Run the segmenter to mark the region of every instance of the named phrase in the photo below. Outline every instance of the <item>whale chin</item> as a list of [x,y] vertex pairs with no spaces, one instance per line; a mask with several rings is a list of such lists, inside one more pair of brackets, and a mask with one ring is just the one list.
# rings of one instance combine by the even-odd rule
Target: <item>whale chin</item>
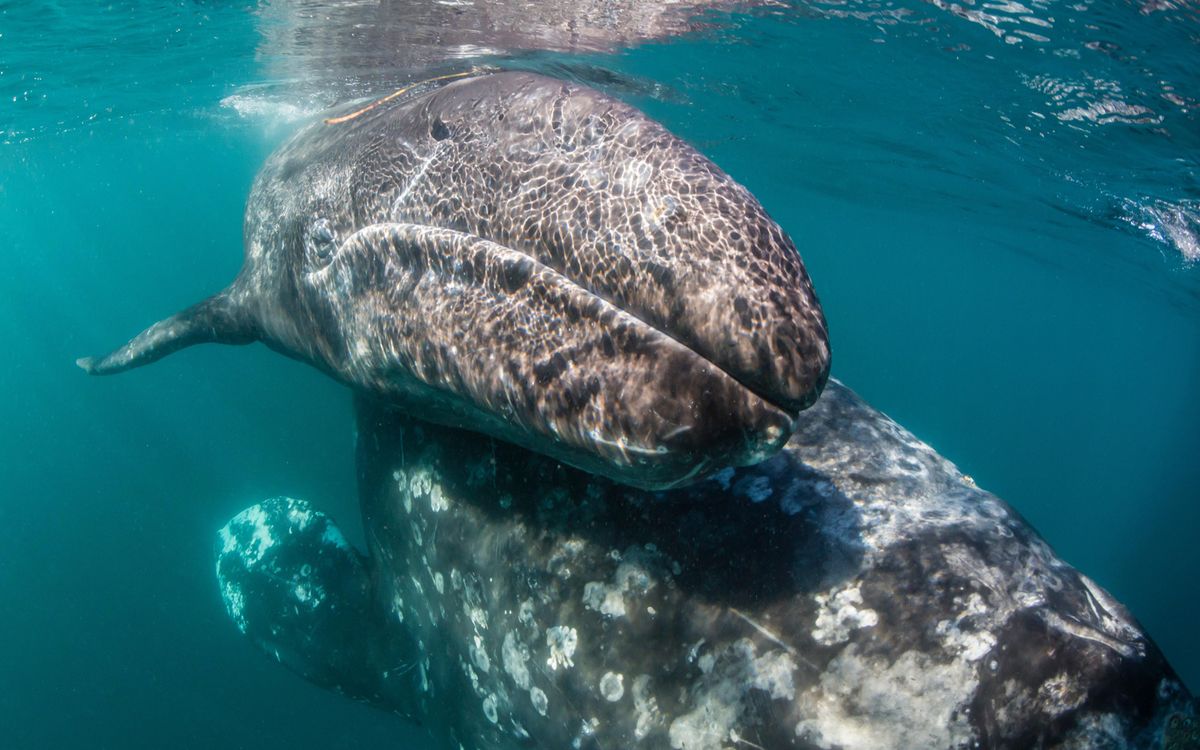
[[307,294],[324,320],[336,322],[342,352],[330,366],[335,375],[360,391],[427,420],[484,432],[624,483],[648,489],[664,489],[699,479],[725,467],[756,463],[780,450],[794,429],[796,411],[776,405],[685,344],[679,338],[644,321],[528,255],[483,238],[449,229],[413,224],[377,224],[358,231],[342,243],[326,265],[306,275]]

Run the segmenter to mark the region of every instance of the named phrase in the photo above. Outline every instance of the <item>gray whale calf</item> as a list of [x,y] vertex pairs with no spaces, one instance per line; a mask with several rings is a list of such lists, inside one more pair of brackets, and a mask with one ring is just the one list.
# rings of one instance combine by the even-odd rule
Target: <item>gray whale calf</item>
[[227,290],[155,325],[106,357],[78,361],[91,374],[114,374],[200,342],[261,342],[320,368],[359,391],[425,419],[481,431],[636,486],[660,488],[686,483],[730,465],[752,464],[778,451],[792,432],[796,415],[816,399],[830,370],[825,319],[794,245],[749,193],[699,153],[633,108],[591,89],[525,72],[451,76],[308,126],[270,157],[257,178],[247,205],[244,269]]
[[1188,691],[1129,613],[1103,589],[1061,560],[1005,502],[978,488],[952,464],[833,380],[780,455],[755,466],[724,471],[706,481],[666,492],[639,491],[486,437],[426,424],[362,401],[358,407],[359,486],[369,554],[355,552],[331,520],[303,501],[276,497],[231,519],[217,542],[217,572],[226,608],[238,627],[263,650],[310,681],[426,724],[437,748],[476,750],[531,748],[633,748],[687,750],[914,748],[1195,748],[1200,726]]

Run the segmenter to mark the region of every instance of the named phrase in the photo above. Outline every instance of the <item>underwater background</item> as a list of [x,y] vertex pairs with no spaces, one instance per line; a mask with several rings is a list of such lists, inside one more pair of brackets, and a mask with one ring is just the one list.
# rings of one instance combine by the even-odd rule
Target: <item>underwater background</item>
[[639,106],[746,184],[799,246],[828,316],[836,376],[1015,507],[1061,555],[1128,605],[1193,691],[1200,688],[1200,9],[1192,0],[989,2],[918,0],[680,4],[637,2],[326,2],[0,2],[0,341],[5,346],[0,386],[0,747],[422,747],[421,732],[385,714],[329,695],[262,657],[225,616],[213,573],[215,531],[236,511],[278,493],[311,500],[352,531],[358,523],[350,394],[322,375],[259,347],[199,347],[115,379],[87,378],[72,362],[118,345],[146,325],[225,286],[241,265],[241,212],[254,172],[280,139],[335,101],[391,91],[407,81],[481,64],[526,68],[588,83]]

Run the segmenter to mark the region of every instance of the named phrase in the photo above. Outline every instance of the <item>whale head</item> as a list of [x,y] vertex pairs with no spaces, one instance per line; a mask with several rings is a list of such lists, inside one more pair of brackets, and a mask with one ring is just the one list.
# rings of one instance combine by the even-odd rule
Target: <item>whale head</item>
[[245,264],[236,281],[222,293],[157,324],[113,354],[79,364],[97,375],[129,369],[201,340],[240,343],[258,340],[321,369],[367,396],[431,421],[481,431],[635,486],[667,489],[725,468],[764,460],[787,442],[799,412],[816,400],[829,374],[829,348],[825,319],[795,246],[750,193],[703,156],[635,109],[588,88],[527,73],[468,76],[422,93],[349,108],[302,131],[267,159],[247,203]]

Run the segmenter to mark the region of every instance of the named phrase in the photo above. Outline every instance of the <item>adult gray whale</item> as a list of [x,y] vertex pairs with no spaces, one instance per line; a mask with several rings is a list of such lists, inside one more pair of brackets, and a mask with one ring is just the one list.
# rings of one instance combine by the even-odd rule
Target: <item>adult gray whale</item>
[[636,486],[661,488],[687,482],[727,466],[755,463],[776,452],[792,432],[796,415],[816,399],[829,373],[829,347],[823,315],[795,246],[748,192],[700,154],[634,108],[587,88],[523,72],[455,76],[351,110],[304,129],[267,160],[247,203],[244,268],[228,290],[155,325],[106,357],[78,361],[91,374],[119,373],[198,342],[260,342],[318,367],[359,391],[428,420],[476,429]]
[[1188,691],[1129,613],[1103,589],[1062,561],[1010,507],[972,482],[941,456],[833,380],[783,451],[766,462],[668,492],[640,492],[486,437],[426,424],[360,401],[358,424],[359,489],[369,555],[359,556],[330,519],[303,501],[279,498],[254,506],[231,520],[217,539],[217,573],[226,608],[238,627],[262,650],[314,682],[426,724],[436,747],[457,750],[540,748],[688,750],[1047,748],[1200,748],[1200,720]]

